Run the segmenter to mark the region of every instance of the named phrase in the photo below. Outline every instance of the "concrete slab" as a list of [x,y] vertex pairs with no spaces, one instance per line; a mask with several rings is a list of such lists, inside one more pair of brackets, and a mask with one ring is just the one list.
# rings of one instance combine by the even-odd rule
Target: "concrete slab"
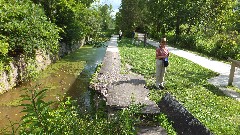
[[166,130],[159,126],[154,126],[156,127],[139,127],[140,129],[137,133],[137,135],[167,135]]

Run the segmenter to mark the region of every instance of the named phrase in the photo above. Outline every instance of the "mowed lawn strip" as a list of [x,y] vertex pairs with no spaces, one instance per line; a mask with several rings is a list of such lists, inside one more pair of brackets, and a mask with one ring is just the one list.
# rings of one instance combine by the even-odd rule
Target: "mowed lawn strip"
[[206,126],[210,129],[212,133],[219,135],[235,135],[240,134],[240,102],[233,99],[224,95],[218,88],[208,83],[208,79],[216,76],[217,74],[190,61],[172,54],[171,54],[169,58],[170,64],[167,70],[166,77],[165,76],[167,90],[161,91],[153,89],[155,82],[155,47],[150,46],[144,47],[143,44],[137,45],[132,45],[129,39],[125,39],[118,43],[120,51],[121,59],[123,65],[130,64],[132,67],[131,71],[144,75],[147,82],[147,86],[151,89],[151,93],[150,98],[158,103],[166,91],[167,92],[171,93],[177,100],[183,104],[185,108],[189,111]]

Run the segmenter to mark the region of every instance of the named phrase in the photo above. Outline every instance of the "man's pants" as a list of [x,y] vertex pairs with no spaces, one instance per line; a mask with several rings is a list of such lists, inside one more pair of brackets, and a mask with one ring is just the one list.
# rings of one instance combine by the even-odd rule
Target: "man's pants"
[[165,71],[166,71],[166,67],[164,67],[164,65],[163,60],[161,60],[157,59],[156,62],[156,86],[159,87],[157,86],[161,85],[163,86]]

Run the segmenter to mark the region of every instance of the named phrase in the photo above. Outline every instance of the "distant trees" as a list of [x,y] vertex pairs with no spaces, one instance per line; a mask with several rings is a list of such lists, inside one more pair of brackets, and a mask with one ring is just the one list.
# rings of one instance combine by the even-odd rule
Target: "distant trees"
[[143,27],[143,17],[144,13],[143,15],[142,11],[145,11],[141,9],[144,8],[144,4],[141,2],[145,2],[142,0],[122,0],[122,2],[121,6],[119,10],[119,12],[116,16],[117,25],[117,29],[120,29],[125,33],[123,34],[129,37],[131,36],[131,31],[135,30],[138,27]]
[[39,5],[44,8],[44,10],[50,21],[55,23],[58,27],[62,28],[63,31],[60,34],[62,38],[61,41],[66,43],[70,46],[76,42],[82,39],[87,35],[93,32],[93,31],[97,31],[100,30],[100,25],[97,25],[100,23],[99,19],[100,17],[96,10],[90,9],[89,7],[93,1],[94,0],[53,0],[49,1],[41,0],[31,0],[35,3]]
[[102,25],[101,27],[103,31],[107,31],[109,28],[113,29],[114,27],[114,21],[112,15],[111,17],[112,9],[112,5],[108,5],[106,4],[98,7],[99,9],[99,13],[101,17],[101,25]]
[[[175,45],[179,45],[186,48],[190,49],[194,49],[213,56],[213,55],[222,59],[228,58],[228,56],[236,59],[240,59],[240,56],[235,52],[240,50],[239,43],[239,38],[238,34],[240,26],[239,19],[240,19],[239,8],[239,0],[190,0],[150,0],[146,1],[140,0],[122,0],[122,4],[119,11],[117,21],[116,23],[118,28],[123,30],[127,33],[130,29],[142,27],[146,31],[154,38],[158,38],[163,35],[167,35]],[[218,53],[212,53],[214,52],[220,52]]]

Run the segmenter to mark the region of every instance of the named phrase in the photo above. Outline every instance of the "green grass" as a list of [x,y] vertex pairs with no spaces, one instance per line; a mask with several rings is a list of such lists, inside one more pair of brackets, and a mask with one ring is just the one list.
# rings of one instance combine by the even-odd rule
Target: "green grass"
[[220,135],[235,135],[240,134],[240,105],[239,101],[237,101],[224,95],[218,88],[208,83],[208,79],[213,77],[217,75],[217,74],[190,61],[172,54],[171,54],[169,58],[170,64],[167,70],[166,77],[165,76],[167,91],[159,91],[153,89],[155,82],[155,47],[149,46],[144,48],[142,44],[140,46],[132,45],[131,44],[128,39],[123,39],[119,44],[121,59],[124,66],[127,63],[132,66],[132,71],[143,75],[146,79],[148,88],[152,89],[150,97],[153,101],[159,102],[165,92],[171,93],[179,101],[198,119],[206,126],[215,134]]

